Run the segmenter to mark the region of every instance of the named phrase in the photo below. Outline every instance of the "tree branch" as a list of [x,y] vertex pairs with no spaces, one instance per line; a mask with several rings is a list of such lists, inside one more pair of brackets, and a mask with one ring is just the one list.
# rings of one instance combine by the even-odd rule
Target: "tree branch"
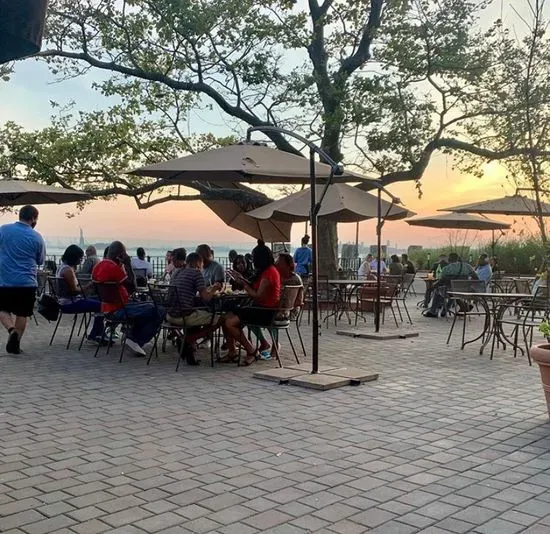
[[381,24],[382,11],[384,0],[371,0],[371,4],[369,16],[356,51],[342,62],[339,70],[339,74],[349,76],[371,58],[371,47],[376,31]]
[[[146,71],[138,67],[131,68],[114,62],[102,61],[84,52],[70,52],[62,50],[54,50],[50,49],[41,52],[35,56],[47,58],[52,57],[60,57],[85,62],[92,66],[102,70],[106,70],[141,79],[161,83],[175,90],[193,92],[203,94],[211,98],[225,112],[229,115],[239,119],[252,126],[265,126],[270,124],[251,113],[246,111],[240,107],[231,105],[218,91],[203,82],[183,82],[158,72]],[[302,156],[284,136],[274,132],[266,133],[280,150]]]

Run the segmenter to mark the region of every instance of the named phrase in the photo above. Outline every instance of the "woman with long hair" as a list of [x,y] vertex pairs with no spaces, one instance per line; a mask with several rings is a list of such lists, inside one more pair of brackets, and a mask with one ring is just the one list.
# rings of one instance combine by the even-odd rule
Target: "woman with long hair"
[[84,256],[84,251],[78,246],[73,244],[68,247],[61,258],[61,263],[58,268],[56,274],[58,303],[62,312],[66,314],[85,313],[94,313],[99,315],[95,315],[91,331],[87,336],[90,341],[102,342],[103,326],[103,316],[99,314],[101,310],[101,305],[98,299],[86,297],[85,292],[89,285],[86,288],[81,286],[76,276],[76,270],[81,263]]
[[230,276],[236,281],[242,284],[244,289],[252,299],[254,304],[249,308],[241,308],[234,313],[229,313],[226,317],[225,323],[228,351],[227,355],[221,360],[225,362],[234,362],[238,360],[236,349],[236,341],[240,342],[241,346],[245,349],[246,355],[242,363],[244,365],[249,365],[256,360],[257,352],[241,329],[241,324],[252,323],[259,326],[269,326],[273,320],[280,300],[281,282],[279,273],[275,267],[272,251],[267,247],[263,241],[258,240],[258,245],[252,250],[252,260],[256,272],[254,281],[249,282],[239,273],[235,271],[230,271]]

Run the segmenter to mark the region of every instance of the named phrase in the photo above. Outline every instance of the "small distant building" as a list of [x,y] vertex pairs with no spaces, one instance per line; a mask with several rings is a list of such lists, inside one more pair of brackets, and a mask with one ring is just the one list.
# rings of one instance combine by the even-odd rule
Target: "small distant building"
[[345,259],[350,259],[357,258],[358,256],[358,250],[356,245],[354,244],[343,244],[342,246],[341,253],[341,257]]

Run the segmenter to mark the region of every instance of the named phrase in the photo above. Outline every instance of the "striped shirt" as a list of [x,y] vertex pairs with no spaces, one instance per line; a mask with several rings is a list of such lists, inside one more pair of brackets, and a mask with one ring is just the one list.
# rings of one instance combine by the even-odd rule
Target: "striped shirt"
[[189,268],[180,268],[173,271],[170,282],[170,288],[175,288],[176,291],[169,291],[168,298],[168,314],[172,317],[180,317],[187,314],[182,312],[182,309],[191,308],[196,306],[196,300],[197,293],[201,293],[205,289],[206,285],[204,278],[200,270]]

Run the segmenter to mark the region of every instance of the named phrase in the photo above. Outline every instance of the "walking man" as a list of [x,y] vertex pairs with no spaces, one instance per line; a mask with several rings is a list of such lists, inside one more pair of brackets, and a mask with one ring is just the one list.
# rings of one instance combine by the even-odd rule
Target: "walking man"
[[28,205],[21,208],[18,222],[4,225],[0,227],[0,322],[8,331],[9,335],[6,347],[7,352],[13,354],[20,354],[20,342],[26,328],[28,319],[33,314],[37,288],[37,267],[45,262],[45,244],[40,234],[34,230],[37,223],[39,212],[34,206]]

